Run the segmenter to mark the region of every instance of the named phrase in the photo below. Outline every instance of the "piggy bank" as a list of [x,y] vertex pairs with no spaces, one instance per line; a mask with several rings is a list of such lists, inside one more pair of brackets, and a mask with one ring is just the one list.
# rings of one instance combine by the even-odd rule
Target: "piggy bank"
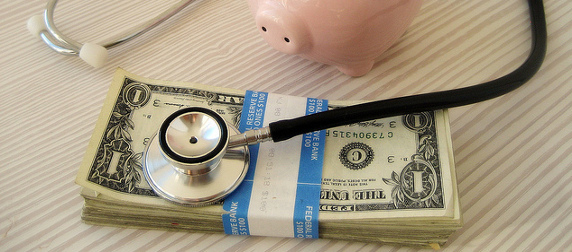
[[370,71],[378,57],[400,38],[406,30],[421,7],[422,0],[248,0],[249,6],[254,16],[258,30],[266,42],[279,51],[289,54],[295,54],[311,60],[335,66],[342,72],[351,76],[362,76]]

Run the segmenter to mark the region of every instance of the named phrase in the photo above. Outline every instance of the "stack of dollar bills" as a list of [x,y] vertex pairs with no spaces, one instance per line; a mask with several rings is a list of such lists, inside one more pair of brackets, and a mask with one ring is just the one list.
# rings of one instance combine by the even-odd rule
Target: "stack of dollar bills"
[[[448,116],[446,111],[433,111],[381,119],[324,130],[325,143],[317,219],[318,238],[436,248],[445,244],[449,236],[462,226]],[[189,207],[171,203],[155,194],[143,176],[143,154],[145,147],[168,115],[182,108],[196,106],[209,108],[220,113],[229,123],[239,124],[245,98],[245,91],[214,87],[190,83],[172,82],[143,78],[118,69],[107,97],[77,177],[76,183],[83,187],[81,193],[85,200],[82,218],[86,223],[132,228],[176,230],[206,233],[225,233],[223,215],[229,213],[223,209],[223,202],[201,207]],[[329,109],[355,104],[350,102],[329,101]],[[265,219],[269,228],[281,220]],[[278,148],[274,151],[279,154],[282,150]]]

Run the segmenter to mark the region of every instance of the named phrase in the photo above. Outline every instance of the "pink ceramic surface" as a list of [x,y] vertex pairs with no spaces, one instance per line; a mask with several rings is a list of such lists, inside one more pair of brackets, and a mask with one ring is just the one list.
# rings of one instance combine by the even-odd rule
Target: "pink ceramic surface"
[[405,31],[421,7],[422,0],[248,0],[250,8],[254,15],[258,29],[265,40],[273,47],[282,52],[290,54],[296,54],[311,60],[335,66],[341,71],[352,76],[361,76],[370,71],[376,59],[394,43]]

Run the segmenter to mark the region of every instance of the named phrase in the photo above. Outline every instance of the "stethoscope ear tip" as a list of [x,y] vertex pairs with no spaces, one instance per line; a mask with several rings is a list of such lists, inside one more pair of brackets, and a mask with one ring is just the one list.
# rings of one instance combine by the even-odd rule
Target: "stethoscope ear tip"
[[108,55],[108,52],[106,48],[102,46],[98,45],[94,43],[84,43],[79,53],[79,57],[87,63],[92,66],[96,68],[102,67],[106,63]]
[[[79,57],[84,61],[93,67],[97,68],[102,67],[106,63],[108,56],[108,52],[106,48],[97,44],[93,43],[84,43],[79,51]],[[28,19],[27,24],[27,28],[31,34],[37,37],[38,39],[42,39],[41,34],[44,32],[48,31],[48,29],[45,22],[44,15],[35,15]],[[54,43],[49,37],[50,43]],[[74,49],[75,53],[78,52]]]
[[46,30],[46,27],[43,15],[35,15],[28,19],[27,24],[27,28],[31,34],[35,36],[40,40],[40,36],[41,32]]

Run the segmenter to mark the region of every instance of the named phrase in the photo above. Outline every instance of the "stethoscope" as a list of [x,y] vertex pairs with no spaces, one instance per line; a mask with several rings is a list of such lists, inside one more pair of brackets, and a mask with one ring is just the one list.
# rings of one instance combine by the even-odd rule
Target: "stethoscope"
[[[175,203],[192,206],[201,206],[215,203],[234,191],[243,180],[248,169],[250,156],[247,146],[270,140],[277,142],[287,140],[295,136],[324,129],[381,118],[433,110],[462,106],[487,100],[503,95],[521,86],[533,77],[540,68],[545,57],[547,45],[547,34],[543,0],[528,0],[530,10],[532,37],[532,47],[528,58],[519,68],[500,78],[473,86],[445,91],[409,96],[371,102],[327,111],[292,119],[282,120],[271,123],[266,127],[241,133],[214,111],[198,107],[187,108],[177,111],[165,119],[160,128],[145,149],[143,169],[145,177],[154,191],[159,195]],[[46,26],[36,29],[41,37],[52,49],[65,54],[79,54],[88,43],[82,44],[63,36],[53,25],[53,11],[57,0],[51,0],[42,18]],[[102,48],[111,47],[143,33],[165,20],[190,3],[192,1],[182,1],[163,14],[138,27],[147,27],[130,35],[106,44]],[[34,28],[41,25],[31,24]]]

